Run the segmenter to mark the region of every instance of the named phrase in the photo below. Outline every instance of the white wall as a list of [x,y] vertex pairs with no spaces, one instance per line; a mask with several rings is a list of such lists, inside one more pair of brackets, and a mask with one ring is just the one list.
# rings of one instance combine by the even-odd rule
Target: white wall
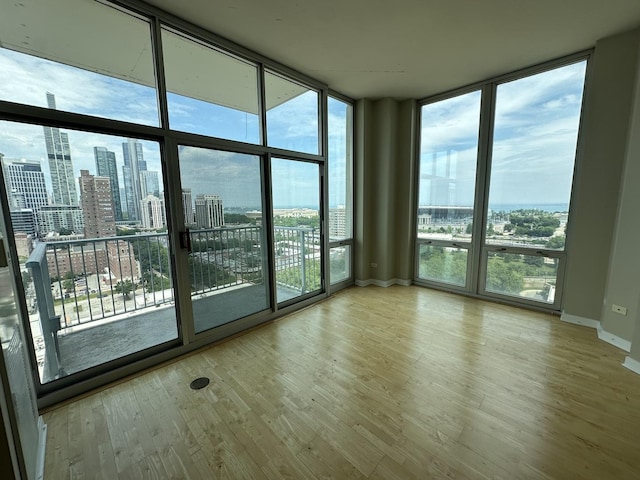
[[[640,35],[636,34],[636,56],[635,87],[630,104],[632,108],[631,117],[627,131],[627,140],[619,202],[610,261],[601,318],[601,325],[604,330],[630,342],[634,339],[634,330],[639,330],[640,318],[639,304],[640,292]],[[615,314],[611,308],[613,304],[627,308],[627,315]],[[633,351],[636,358],[640,360],[640,348],[634,344]]]
[[[612,247],[615,233],[622,172],[627,152],[629,130],[638,71],[638,49],[640,31],[636,30],[597,41],[590,67],[584,105],[578,166],[574,184],[573,208],[568,241],[568,262],[564,286],[563,313],[595,322],[600,321],[607,288],[607,279],[610,268]],[[630,341],[630,329],[618,330]]]

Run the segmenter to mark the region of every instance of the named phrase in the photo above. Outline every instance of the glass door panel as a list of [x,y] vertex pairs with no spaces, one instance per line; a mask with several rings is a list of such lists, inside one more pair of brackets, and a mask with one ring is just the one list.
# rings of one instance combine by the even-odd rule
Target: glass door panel
[[[30,317],[29,324],[42,384],[175,340],[178,335],[167,230],[159,143],[50,127],[0,122],[0,148],[5,154],[2,162],[11,220]],[[47,162],[39,160],[42,149],[47,152]]]
[[473,238],[473,220],[475,209],[475,191],[480,115],[481,91],[476,91],[422,106],[420,155],[419,200],[417,218],[418,268],[418,278],[430,281],[443,282],[463,287],[468,284],[467,271],[468,252]]
[[315,164],[283,159],[273,158],[271,164],[273,208],[276,297],[278,303],[296,298],[312,292],[322,291],[322,246],[320,226],[320,185],[319,166]]
[[270,308],[270,296],[267,255],[268,251],[263,223],[263,187],[261,157],[252,155],[186,146],[179,146],[179,156],[184,225],[189,232],[190,244],[189,265],[195,333],[200,333]]

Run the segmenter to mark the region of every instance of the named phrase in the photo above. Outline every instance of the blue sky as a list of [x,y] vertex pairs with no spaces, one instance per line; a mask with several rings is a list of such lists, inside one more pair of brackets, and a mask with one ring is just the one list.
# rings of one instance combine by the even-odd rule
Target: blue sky
[[[5,74],[0,86],[0,99],[46,108],[46,91],[56,96],[57,109],[154,126],[158,126],[158,112],[155,89],[0,48],[0,68]],[[259,168],[254,168],[257,157],[231,153],[182,148],[180,152],[183,187],[192,187],[194,198],[197,193],[222,194],[225,205],[232,207],[260,207]],[[174,129],[251,143],[259,142],[258,116],[170,93],[170,124]],[[317,109],[317,93],[310,91],[268,111],[268,132],[271,145],[315,154],[318,142]],[[294,165],[290,162],[274,162],[274,206],[279,207],[307,206],[318,208],[318,176],[310,170],[308,164]],[[9,159],[41,160],[45,177],[50,181],[42,126],[0,122],[0,151]],[[68,133],[76,179],[81,169],[86,169],[95,174],[94,146],[101,146],[115,152],[120,176],[122,163],[122,138],[63,129]],[[335,107],[330,115],[331,155],[344,155],[344,146],[340,143],[345,126],[344,111]],[[161,172],[159,145],[154,142],[142,142],[147,169]],[[331,207],[344,203],[344,191],[335,191],[330,194]],[[333,177],[344,175],[344,167],[334,163]]]
[[[581,62],[532,76],[498,85],[489,202],[490,208],[507,204],[568,204],[570,195],[586,62]],[[468,206],[473,204],[479,113],[480,92],[473,92],[468,94],[425,106],[423,110],[421,140],[421,180],[420,205],[429,205],[428,187],[425,172],[429,169],[432,155],[449,151],[458,166],[449,200],[452,205]]]

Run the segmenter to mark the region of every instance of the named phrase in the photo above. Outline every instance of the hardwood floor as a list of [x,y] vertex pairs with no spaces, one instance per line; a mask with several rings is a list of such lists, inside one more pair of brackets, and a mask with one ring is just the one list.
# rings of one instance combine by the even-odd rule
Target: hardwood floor
[[[640,479],[640,377],[621,366],[625,353],[597,339],[595,330],[562,323],[559,318],[420,288],[396,286],[385,289],[374,287],[348,289],[325,301],[242,336],[194,354],[46,413],[49,434],[45,469],[46,479],[86,478],[267,479],[413,479]],[[189,389],[189,382],[202,375],[212,379],[208,387],[197,391]]]

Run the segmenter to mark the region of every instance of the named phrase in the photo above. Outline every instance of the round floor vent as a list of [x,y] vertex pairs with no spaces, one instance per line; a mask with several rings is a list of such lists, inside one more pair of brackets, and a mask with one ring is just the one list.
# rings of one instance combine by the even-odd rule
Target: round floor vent
[[209,378],[205,377],[201,377],[192,381],[190,385],[190,388],[194,390],[198,390],[203,388],[207,386],[210,382]]

